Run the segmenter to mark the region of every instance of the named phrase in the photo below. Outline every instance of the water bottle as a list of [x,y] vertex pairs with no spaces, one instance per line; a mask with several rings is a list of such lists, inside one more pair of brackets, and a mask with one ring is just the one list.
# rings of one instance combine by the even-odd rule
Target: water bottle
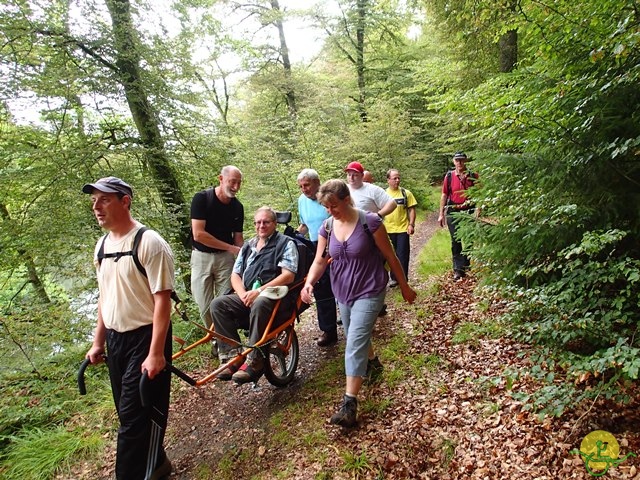
[[259,279],[256,279],[252,286],[252,290],[255,290],[260,288],[261,287],[261,283]]

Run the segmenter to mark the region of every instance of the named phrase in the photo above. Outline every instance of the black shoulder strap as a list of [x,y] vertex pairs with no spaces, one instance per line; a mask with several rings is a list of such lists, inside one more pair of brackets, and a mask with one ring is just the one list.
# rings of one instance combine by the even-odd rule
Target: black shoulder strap
[[214,199],[215,189],[216,188],[212,187],[205,190],[206,200],[206,206],[207,210],[210,210],[213,204]]
[[449,200],[451,198],[451,194],[452,176],[452,170],[449,170],[447,173],[447,194]]
[[140,261],[137,253],[138,249],[142,236],[148,229],[147,227],[141,227],[136,234],[134,238],[132,249],[132,256],[138,270],[147,278],[146,270]]
[[323,257],[329,257],[329,245],[333,224],[333,218],[334,217],[330,216],[326,219],[325,218],[324,224],[325,230],[327,234],[327,240]]
[[[105,254],[104,251],[104,245],[107,235],[103,236],[101,242],[97,255],[98,264],[101,265],[103,258],[114,258],[116,263],[122,256],[131,256],[137,268],[144,277],[147,278],[147,273],[138,256],[138,249],[144,232],[148,230],[148,227],[143,226],[137,231],[133,241],[132,249],[130,251],[122,252],[117,252]],[[177,305],[182,301],[174,290],[171,293],[171,297]]]
[[402,187],[400,187],[401,193],[404,201],[404,205],[406,209],[408,206],[408,199],[406,191],[407,190]]
[[121,258],[125,256],[132,256],[134,262],[139,271],[146,277],[147,275],[146,270],[140,261],[137,252],[143,233],[149,229],[143,226],[137,231],[133,241],[132,250],[123,252],[104,253],[104,245],[107,235],[103,236],[101,242],[97,255],[98,264],[101,265],[103,258],[114,258],[115,263]]
[[102,261],[105,257],[104,250],[104,244],[106,240],[108,234],[106,234],[102,237],[101,242],[97,254],[98,265],[100,266],[102,262]]

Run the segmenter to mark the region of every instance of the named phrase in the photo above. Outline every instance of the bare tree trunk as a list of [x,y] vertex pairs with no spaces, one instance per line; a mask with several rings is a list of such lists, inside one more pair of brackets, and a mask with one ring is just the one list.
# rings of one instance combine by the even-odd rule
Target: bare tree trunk
[[136,40],[136,34],[131,17],[131,6],[129,0],[105,0],[111,16],[116,52],[116,63],[120,82],[124,88],[126,99],[146,153],[146,161],[158,186],[159,193],[165,207],[169,212],[175,215],[180,229],[180,239],[186,249],[189,239],[189,215],[187,211],[184,197],[181,191],[174,171],[167,157],[156,114],[148,99],[141,74],[140,57]]
[[358,102],[358,107],[362,123],[367,121],[366,99],[365,82],[364,47],[366,15],[367,0],[357,0],[357,16],[356,39],[356,66],[359,95]]
[[[508,73],[514,70],[516,66],[518,58],[517,42],[518,38],[516,29],[512,29],[503,34],[499,40],[499,48],[500,54],[499,63],[500,71],[504,73]],[[517,0],[512,0],[508,6],[508,9],[512,15],[515,13],[518,7]]]
[[277,13],[275,23],[279,33],[280,49],[284,69],[285,85],[285,91],[284,93],[290,115],[294,121],[297,119],[297,109],[296,105],[291,66],[288,48],[285,36],[281,12],[278,0],[270,0],[271,8]]
[[517,62],[517,30],[510,30],[503,34],[499,40],[500,62],[500,72],[507,73],[513,71]]

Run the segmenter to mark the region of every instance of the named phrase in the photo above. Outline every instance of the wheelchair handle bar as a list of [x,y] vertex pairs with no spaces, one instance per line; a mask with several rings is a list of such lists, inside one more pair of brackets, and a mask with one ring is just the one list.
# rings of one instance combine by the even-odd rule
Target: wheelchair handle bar
[[[140,398],[143,406],[146,406],[150,404],[149,395],[150,397],[149,388],[149,384],[150,380],[145,369],[141,377],[139,385]],[[87,391],[85,381],[85,370],[91,363],[90,359],[85,358],[80,366],[77,377],[77,383],[80,395],[86,395]],[[166,369],[180,378],[190,385],[192,386],[196,385],[197,381],[187,374],[174,366],[170,363],[167,363]],[[106,362],[106,355],[104,358]]]

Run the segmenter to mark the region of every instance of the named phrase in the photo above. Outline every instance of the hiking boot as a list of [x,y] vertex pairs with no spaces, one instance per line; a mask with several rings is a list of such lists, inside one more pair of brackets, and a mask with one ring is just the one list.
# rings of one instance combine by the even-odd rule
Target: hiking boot
[[350,428],[356,426],[357,422],[356,418],[357,416],[357,398],[346,395],[344,395],[343,403],[339,410],[331,416],[330,421],[331,424],[339,425],[346,428]]
[[399,285],[397,280],[390,280],[388,283],[388,287],[393,288]]
[[231,378],[235,383],[240,384],[251,382],[257,382],[264,372],[264,359],[258,352],[253,359],[249,360],[248,358],[238,371],[233,374]]
[[321,336],[317,340],[316,344],[320,347],[327,347],[334,344],[338,341],[337,331],[330,332],[323,332]]
[[457,282],[463,279],[465,275],[465,273],[464,271],[456,270],[453,277],[454,281]]
[[[232,379],[233,374],[237,372],[240,367],[242,363],[242,358],[237,361],[232,363],[219,373],[216,378],[222,381],[228,381]],[[230,358],[220,359],[220,364],[223,365],[229,362]]]
[[149,476],[150,480],[164,480],[168,479],[172,471],[172,465],[169,459],[165,455],[165,459],[162,464],[156,468],[150,477]]
[[377,356],[372,359],[369,359],[367,364],[366,377],[367,383],[375,383],[379,382],[382,378],[382,374],[384,369],[384,367],[379,360]]

